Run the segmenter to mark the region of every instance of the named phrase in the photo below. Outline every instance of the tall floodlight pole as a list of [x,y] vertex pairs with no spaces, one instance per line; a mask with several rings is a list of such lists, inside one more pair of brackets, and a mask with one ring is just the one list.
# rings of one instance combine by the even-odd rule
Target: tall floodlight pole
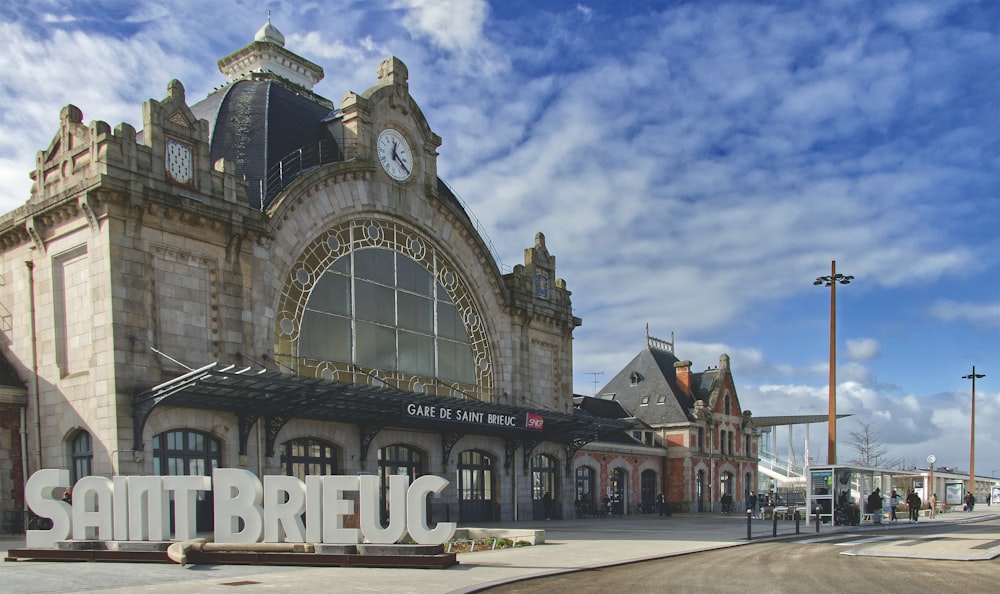
[[984,378],[985,374],[977,374],[973,365],[971,374],[962,376],[963,379],[972,379],[971,408],[970,446],[970,470],[969,487],[968,492],[974,494],[975,483],[974,464],[975,438],[975,382],[977,378]]
[[830,325],[830,353],[829,376],[829,403],[828,426],[828,464],[832,465],[836,464],[836,284],[849,284],[854,277],[836,273],[836,262],[832,260],[831,269],[831,275],[819,277],[814,281],[814,285],[822,285],[831,287]]

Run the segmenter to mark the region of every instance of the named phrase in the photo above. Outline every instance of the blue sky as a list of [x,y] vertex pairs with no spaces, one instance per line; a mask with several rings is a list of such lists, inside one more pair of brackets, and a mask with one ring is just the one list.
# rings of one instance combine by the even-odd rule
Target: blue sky
[[[675,334],[677,355],[704,370],[729,353],[743,407],[758,415],[827,413],[830,290],[811,284],[837,261],[838,271],[856,278],[838,291],[838,410],[855,416],[839,424],[841,462],[855,455],[846,442],[860,420],[880,432],[892,455],[916,466],[934,452],[940,465],[969,469],[970,368],[988,376],[976,383],[977,475],[1000,474],[1000,16],[1000,3],[989,1],[823,2],[605,2],[430,0],[299,2],[130,0],[118,2],[38,1],[0,6],[0,71],[0,212],[27,201],[35,152],[46,147],[56,132],[60,107],[73,102],[91,120],[141,125],[141,101],[165,97],[168,80],[181,79],[193,104],[225,81],[214,62],[250,41],[268,15],[285,36],[287,48],[323,66],[327,76],[315,89],[333,101],[372,85],[380,59],[395,54],[409,66],[411,91],[442,143],[438,170],[478,217],[507,268],[521,262],[537,231],[544,232],[584,325],[574,333],[575,392],[591,395],[642,349],[646,325],[660,339]],[[813,425],[811,455],[825,462],[826,425]]]

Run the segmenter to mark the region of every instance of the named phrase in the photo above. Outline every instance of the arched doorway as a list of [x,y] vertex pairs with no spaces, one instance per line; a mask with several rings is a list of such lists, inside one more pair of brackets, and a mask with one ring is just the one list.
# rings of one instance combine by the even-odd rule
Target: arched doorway
[[[543,454],[532,457],[531,467],[532,479],[533,519],[538,520],[549,518],[561,518],[561,507],[557,504],[559,497],[557,479],[557,459]],[[549,509],[546,511],[546,502],[549,502]]]
[[640,477],[641,501],[642,513],[653,513],[655,510],[655,502],[658,491],[657,486],[657,474],[654,470],[649,469],[642,471]]
[[476,450],[467,450],[460,453],[458,466],[459,502],[459,520],[463,522],[478,521],[492,521],[494,517],[494,462],[492,456]]
[[575,506],[578,517],[583,517],[592,513],[596,510],[597,502],[595,498],[596,490],[595,470],[587,466],[582,466],[577,468],[576,472],[575,491]]
[[696,508],[697,512],[701,512],[705,511],[705,490],[706,474],[704,470],[698,470],[696,474],[695,491]]
[[[389,476],[394,475],[408,475],[411,484],[417,478],[425,474],[424,457],[420,451],[402,444],[395,444],[379,449],[378,454],[382,519],[384,523],[388,518],[388,498]],[[428,501],[428,516],[430,511]]]
[[337,474],[338,467],[337,460],[337,448],[332,444],[322,440],[307,438],[287,440],[281,446],[281,466],[284,473],[289,476],[294,476],[302,480],[309,475],[330,475]]
[[[221,465],[221,449],[220,442],[208,434],[191,430],[172,430],[153,436],[153,471],[155,475],[192,475],[211,476],[213,470]],[[214,521],[213,514],[214,510],[213,499],[210,492],[198,491],[195,508],[196,518],[196,531],[209,531],[213,529]],[[173,493],[171,493],[170,521],[173,522]]]
[[610,482],[610,497],[611,513],[615,515],[623,515],[626,510],[626,504],[628,500],[628,495],[627,491],[628,485],[628,474],[626,470],[622,468],[617,468],[612,471]]

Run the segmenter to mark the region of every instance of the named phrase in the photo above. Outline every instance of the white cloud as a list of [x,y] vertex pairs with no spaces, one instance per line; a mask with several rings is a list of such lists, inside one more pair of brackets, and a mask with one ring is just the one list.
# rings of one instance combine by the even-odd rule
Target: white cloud
[[994,303],[965,303],[948,300],[939,300],[932,304],[930,310],[931,316],[946,321],[961,320],[976,326],[987,328],[1000,326],[1000,302]]
[[878,357],[880,350],[880,346],[879,341],[869,338],[863,339],[849,339],[846,341],[847,347],[847,357],[856,361],[865,361]]

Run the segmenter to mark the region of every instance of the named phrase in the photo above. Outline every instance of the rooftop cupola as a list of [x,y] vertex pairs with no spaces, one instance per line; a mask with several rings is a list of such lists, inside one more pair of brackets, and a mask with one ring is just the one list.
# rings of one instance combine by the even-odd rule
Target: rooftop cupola
[[279,77],[295,85],[309,90],[325,76],[322,67],[284,48],[285,39],[282,33],[272,25],[268,17],[268,22],[255,34],[254,41],[219,60],[218,67],[230,82],[247,79],[264,78],[270,75]]

